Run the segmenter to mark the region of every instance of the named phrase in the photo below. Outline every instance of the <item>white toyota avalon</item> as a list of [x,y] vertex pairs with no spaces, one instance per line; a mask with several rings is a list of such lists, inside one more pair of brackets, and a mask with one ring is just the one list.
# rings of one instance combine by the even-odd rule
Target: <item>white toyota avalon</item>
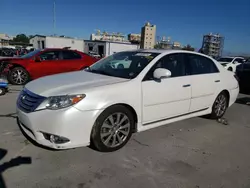
[[99,61],[82,71],[60,74],[41,78],[28,83],[21,92],[17,100],[18,123],[25,134],[39,144],[45,146],[57,149],[73,148],[92,144],[99,150],[105,152],[117,150],[124,146],[130,138],[132,133],[146,130],[184,119],[205,115],[215,119],[223,116],[227,108],[234,103],[239,92],[238,83],[233,73],[227,70],[216,61],[209,57],[200,53],[178,50],[136,50],[116,53]]

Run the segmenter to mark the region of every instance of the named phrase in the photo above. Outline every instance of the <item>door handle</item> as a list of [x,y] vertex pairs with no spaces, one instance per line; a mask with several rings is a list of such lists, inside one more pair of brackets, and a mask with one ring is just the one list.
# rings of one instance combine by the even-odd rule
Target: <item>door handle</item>
[[215,82],[220,82],[220,80],[215,80]]
[[192,85],[189,84],[185,84],[187,85],[183,85],[183,87],[190,87]]

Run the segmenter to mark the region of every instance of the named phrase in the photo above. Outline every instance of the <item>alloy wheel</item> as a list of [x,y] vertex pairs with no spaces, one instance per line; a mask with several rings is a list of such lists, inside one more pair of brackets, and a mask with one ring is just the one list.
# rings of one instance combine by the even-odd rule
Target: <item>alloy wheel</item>
[[219,95],[215,102],[215,107],[214,105],[215,113],[218,117],[222,116],[225,112],[227,107],[227,100],[225,96],[226,95]]
[[14,70],[12,73],[11,71],[11,75],[13,82],[17,83],[15,84],[20,84],[20,85],[25,83],[28,79],[28,76],[26,72],[20,69],[18,69]]
[[103,143],[105,146],[113,148],[119,146],[125,142],[130,132],[131,123],[127,115],[123,113],[114,113],[112,114],[106,118],[101,127],[101,139]]

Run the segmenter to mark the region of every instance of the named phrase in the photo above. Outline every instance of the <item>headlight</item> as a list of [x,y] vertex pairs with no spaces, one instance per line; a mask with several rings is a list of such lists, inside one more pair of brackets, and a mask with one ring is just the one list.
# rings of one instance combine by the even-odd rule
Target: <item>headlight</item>
[[53,96],[48,98],[47,101],[46,108],[51,110],[55,110],[65,108],[73,105],[78,103],[79,102],[83,99],[84,99],[86,95],[82,94],[78,95],[71,95],[57,96]]

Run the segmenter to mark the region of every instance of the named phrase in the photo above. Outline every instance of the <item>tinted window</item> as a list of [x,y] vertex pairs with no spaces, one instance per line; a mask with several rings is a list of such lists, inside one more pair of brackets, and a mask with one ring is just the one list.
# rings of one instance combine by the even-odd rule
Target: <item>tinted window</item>
[[221,62],[232,62],[233,58],[219,58],[218,61]]
[[151,68],[144,79],[145,80],[152,80],[153,78],[153,72],[158,68],[164,68],[169,70],[170,72],[171,70],[171,77],[178,77],[187,75],[186,69],[185,66],[183,57],[184,58],[183,54],[171,54],[163,57]]
[[58,60],[59,58],[59,53],[61,52],[57,51],[47,51],[43,53],[40,55],[41,60]]
[[190,70],[192,75],[200,74],[204,74],[215,73],[219,72],[217,67],[216,66],[213,61],[206,57],[194,54],[186,54],[187,56],[187,60],[190,66]]
[[81,59],[81,55],[78,54],[78,53],[71,51],[63,51],[62,55],[63,53],[63,59],[65,60],[80,59]]

